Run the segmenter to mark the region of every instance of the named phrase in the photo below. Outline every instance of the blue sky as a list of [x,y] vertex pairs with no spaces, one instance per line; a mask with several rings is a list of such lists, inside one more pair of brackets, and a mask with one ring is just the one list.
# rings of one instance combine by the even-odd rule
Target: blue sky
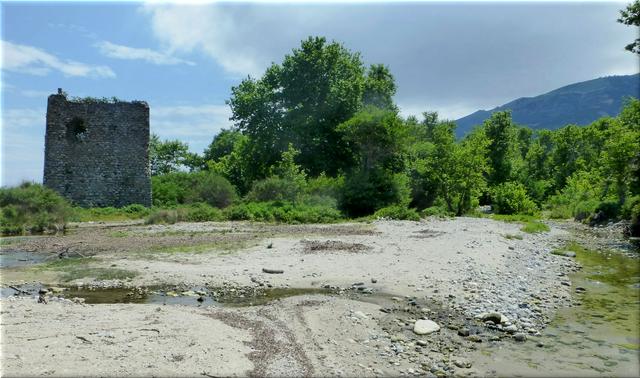
[[151,130],[164,138],[177,138],[187,142],[193,151],[201,152],[220,129],[231,126],[229,109],[225,104],[231,88],[248,75],[259,76],[268,64],[281,61],[282,57],[309,35],[322,35],[341,42],[349,49],[361,52],[364,62],[388,64],[398,83],[396,100],[405,116],[436,109],[445,117],[455,119],[479,109],[488,109],[519,97],[537,95],[564,85],[603,76],[638,73],[637,57],[622,48],[635,38],[638,31],[615,22],[624,3],[459,3],[287,4],[220,3],[199,5],[124,3],[4,3],[2,7],[2,185],[14,185],[23,180],[42,181],[46,98],[60,86],[72,96],[115,97],[128,100],[146,100],[151,106]]

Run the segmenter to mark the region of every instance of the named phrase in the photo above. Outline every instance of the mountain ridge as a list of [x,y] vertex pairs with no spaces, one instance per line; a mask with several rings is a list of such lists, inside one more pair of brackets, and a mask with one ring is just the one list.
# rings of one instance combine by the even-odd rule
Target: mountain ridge
[[475,125],[481,125],[483,121],[489,118],[493,112],[507,110],[511,110],[513,119],[516,124],[527,126],[533,129],[556,129],[569,124],[586,125],[603,116],[616,116],[620,111],[624,102],[624,98],[629,96],[640,97],[640,73],[630,75],[623,75],[607,76],[567,85],[537,96],[519,98],[489,110],[479,110],[457,120],[456,119],[457,129],[456,134],[460,137],[466,135]]

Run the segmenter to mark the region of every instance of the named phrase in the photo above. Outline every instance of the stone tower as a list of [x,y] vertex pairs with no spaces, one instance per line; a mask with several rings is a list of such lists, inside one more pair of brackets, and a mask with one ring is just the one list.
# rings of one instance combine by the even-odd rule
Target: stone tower
[[108,206],[120,207],[132,204],[151,205],[151,190],[148,155],[149,139],[149,107],[146,102],[137,101],[131,102],[111,101],[90,99],[69,100],[59,88],[58,93],[48,97],[45,144],[44,185],[56,191],[74,203],[84,207],[97,206],[101,207]]

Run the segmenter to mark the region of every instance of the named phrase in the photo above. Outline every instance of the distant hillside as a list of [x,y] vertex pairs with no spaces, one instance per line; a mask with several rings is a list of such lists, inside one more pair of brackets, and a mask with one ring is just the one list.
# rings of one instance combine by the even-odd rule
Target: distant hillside
[[496,111],[511,109],[514,122],[535,129],[555,129],[570,124],[586,125],[603,116],[614,116],[618,115],[623,104],[623,99],[628,96],[640,97],[640,74],[621,76],[610,76],[572,84],[535,97],[523,97],[488,111],[484,110],[477,111],[456,121],[458,136],[463,136],[475,126],[480,124]]

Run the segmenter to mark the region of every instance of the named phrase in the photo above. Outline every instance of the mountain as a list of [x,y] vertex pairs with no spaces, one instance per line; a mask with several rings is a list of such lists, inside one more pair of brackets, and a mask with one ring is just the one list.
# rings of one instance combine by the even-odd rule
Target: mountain
[[480,110],[457,120],[457,133],[459,137],[464,135],[477,125],[481,125],[494,111],[511,110],[514,122],[520,125],[525,125],[533,129],[556,129],[569,124],[586,125],[603,116],[614,116],[618,115],[623,105],[624,98],[628,96],[640,97],[640,74],[621,76],[610,76],[568,85],[535,97],[523,97],[488,111]]

